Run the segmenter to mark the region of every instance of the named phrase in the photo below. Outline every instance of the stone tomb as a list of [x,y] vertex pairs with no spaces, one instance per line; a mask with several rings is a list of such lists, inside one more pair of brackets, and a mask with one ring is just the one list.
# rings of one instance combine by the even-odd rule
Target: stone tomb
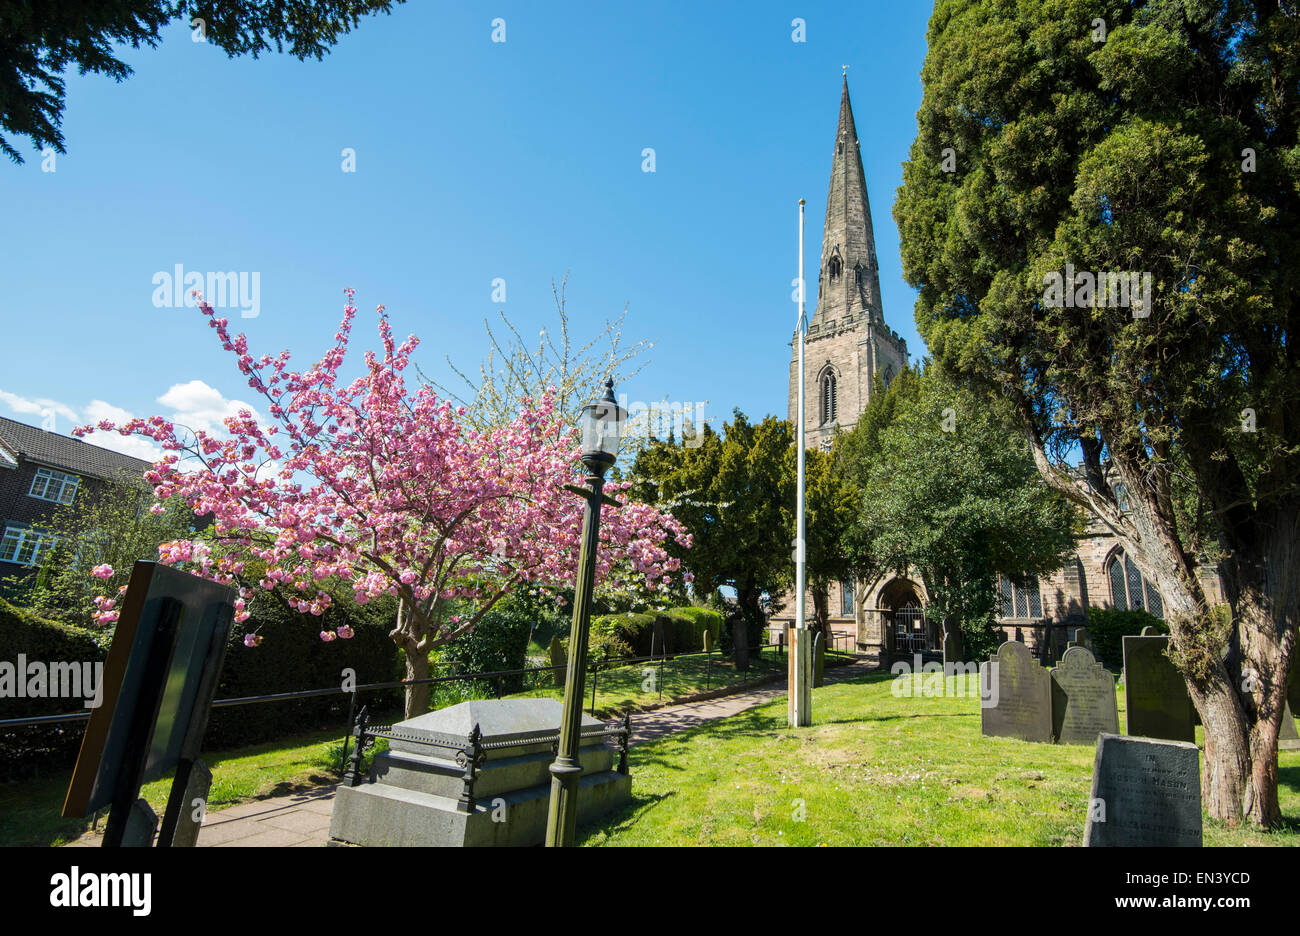
[[1054,737],[1060,744],[1094,744],[1100,733],[1118,734],[1119,730],[1114,678],[1089,650],[1081,646],[1075,646],[1066,650],[1059,665],[1050,670],[1052,727]]
[[[552,699],[472,700],[392,725],[392,731],[413,740],[391,740],[389,751],[376,754],[370,782],[355,786],[338,786],[330,829],[330,838],[355,845],[402,846],[536,845],[544,843],[551,782],[549,767],[555,758],[554,746],[561,720],[562,703]],[[578,818],[580,823],[630,801],[631,777],[614,769],[616,752],[601,737],[583,738],[579,756],[584,772],[579,781]],[[456,756],[477,724],[483,760],[472,780],[473,809],[465,811],[466,767]],[[581,723],[583,732],[606,727],[585,714]]]
[[1202,846],[1202,821],[1198,750],[1194,744],[1132,737],[1104,733],[1098,738],[1083,845],[1089,847]]
[[1051,682],[1048,672],[1034,660],[1025,644],[1014,640],[1002,644],[988,662],[981,665],[981,733],[990,736],[1020,738],[1027,741],[1052,742]]
[[1166,655],[1169,640],[1167,636],[1123,636],[1124,678],[1127,735],[1187,742],[1194,741],[1194,717],[1193,706],[1183,678]]

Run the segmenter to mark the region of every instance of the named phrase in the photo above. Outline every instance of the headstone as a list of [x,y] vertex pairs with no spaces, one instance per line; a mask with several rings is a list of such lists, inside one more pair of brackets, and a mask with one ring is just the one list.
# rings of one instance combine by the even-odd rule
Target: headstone
[[1009,641],[1002,644],[988,662],[981,665],[981,733],[988,736],[1020,738],[1027,741],[1052,742],[1051,681],[1047,670],[1040,666],[1023,643]]
[[[540,845],[545,838],[555,747],[564,705],[556,699],[470,700],[392,725],[388,751],[376,753],[369,783],[338,786],[331,818],[330,837],[344,842],[370,846],[403,846]],[[616,769],[616,753],[602,738],[588,735],[580,740],[579,757],[583,771],[577,788],[579,823],[631,801],[631,776]],[[481,734],[478,761],[465,756],[464,747],[476,727]],[[582,715],[579,728],[586,734],[603,726],[593,717]]]
[[1297,731],[1290,705],[1287,702],[1284,706],[1283,719],[1280,729],[1278,746],[1280,750],[1300,750],[1300,735]]
[[824,686],[825,644],[825,636],[820,630],[815,633],[813,645],[813,688]]
[[735,615],[730,620],[733,645],[733,663],[737,672],[746,672],[749,668],[749,651],[747,629],[747,622],[739,615]]
[[1194,742],[1193,707],[1183,678],[1167,655],[1168,636],[1123,636],[1124,684],[1127,735],[1187,742]]
[[567,658],[565,650],[558,636],[553,636],[548,649],[554,685],[562,687],[566,678]]
[[1199,754],[1195,744],[1104,734],[1098,738],[1083,845],[1089,847],[1202,846],[1202,822]]
[[945,620],[943,624],[943,661],[946,672],[948,664],[959,664],[963,662],[963,655],[962,636],[959,625],[955,621]]
[[712,633],[711,629],[706,628],[703,633],[702,637],[703,645],[702,650],[707,653],[712,652],[713,646]]
[[1095,660],[1091,651],[1083,647],[1074,647],[1066,650],[1059,665],[1050,670],[1052,694],[1052,714],[1053,734],[1060,744],[1093,744],[1100,733],[1118,734],[1119,730],[1114,678],[1106,668]]
[[1158,628],[1153,625],[1145,625],[1142,629],[1140,636],[1163,636],[1160,633]]

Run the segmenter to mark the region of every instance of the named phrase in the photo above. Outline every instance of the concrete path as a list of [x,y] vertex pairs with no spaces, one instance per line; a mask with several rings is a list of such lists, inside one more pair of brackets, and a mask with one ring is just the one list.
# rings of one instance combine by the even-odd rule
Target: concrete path
[[[298,792],[246,802],[206,814],[199,837],[199,846],[266,846],[279,847],[322,846],[326,844],[336,784]],[[632,721],[634,745],[693,728],[710,721],[731,716],[786,695],[786,686],[783,680],[756,689],[704,701],[679,704],[633,716]],[[828,685],[874,671],[864,660],[848,665],[826,669],[825,680]],[[102,835],[102,831],[89,833],[71,843],[70,847],[99,846]]]

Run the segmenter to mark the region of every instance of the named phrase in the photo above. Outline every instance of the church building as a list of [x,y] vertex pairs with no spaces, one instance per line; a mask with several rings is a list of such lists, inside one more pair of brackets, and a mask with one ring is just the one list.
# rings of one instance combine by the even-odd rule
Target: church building
[[[874,233],[860,147],[845,77],[836,131],[817,284],[817,299],[805,340],[805,430],[807,447],[829,449],[836,429],[851,430],[864,410],[876,375],[886,384],[909,362],[906,342],[887,325],[883,313]],[[1094,521],[1065,567],[1048,577],[1000,578],[1001,599],[998,622],[1008,639],[1023,640],[1036,655],[1042,655],[1049,642],[1062,649],[1084,624],[1090,606],[1144,609],[1163,618],[1163,605],[1158,588],[1140,572],[1104,526]],[[920,575],[907,571],[885,574],[875,581],[833,583],[828,596],[831,627],[841,649],[854,649],[887,664],[891,658],[938,652],[943,645],[938,623],[925,615],[929,599]],[[797,417],[798,348],[792,348],[789,382],[789,419],[793,425]],[[771,624],[779,628],[794,618],[793,595],[776,598]],[[1211,597],[1220,593],[1217,575],[1208,569],[1204,581]],[[812,595],[805,600],[811,615]]]

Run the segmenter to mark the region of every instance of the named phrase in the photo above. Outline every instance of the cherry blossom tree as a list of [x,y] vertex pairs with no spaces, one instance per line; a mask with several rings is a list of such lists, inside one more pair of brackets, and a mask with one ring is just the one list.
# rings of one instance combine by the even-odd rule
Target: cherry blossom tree
[[[100,422],[95,428],[153,439],[167,453],[145,475],[159,501],[179,496],[195,513],[215,518],[202,539],[182,540],[160,546],[160,561],[239,588],[236,620],[245,620],[256,589],[279,589],[299,611],[319,616],[332,604],[325,582],[347,582],[359,604],[387,593],[399,597],[399,612],[390,636],[404,653],[408,680],[428,678],[430,650],[468,633],[494,604],[516,587],[551,589],[569,585],[575,576],[584,501],[564,486],[580,480],[577,433],[557,416],[553,394],[524,402],[515,420],[504,426],[473,428],[425,382],[409,390],[403,375],[419,342],[413,335],[398,345],[383,307],[377,309],[382,352],[365,352],[363,373],[348,383],[340,379],[356,310],[352,290],[332,346],[318,363],[301,372],[290,368],[290,354],[252,356],[244,334],[231,335],[227,321],[200,299],[199,308],[253,390],[266,400],[270,419],[263,425],[248,408],[226,419],[224,435],[182,428],[159,416],[122,423]],[[669,513],[625,499],[602,513],[597,579],[603,589],[665,591],[680,565],[665,549],[670,542],[689,547],[690,535]],[[428,684],[407,686],[406,717],[428,710]],[[96,600],[102,622],[117,619],[113,599]],[[350,635],[336,631],[321,631],[323,641]],[[610,484],[605,489],[616,498],[626,485]]]

